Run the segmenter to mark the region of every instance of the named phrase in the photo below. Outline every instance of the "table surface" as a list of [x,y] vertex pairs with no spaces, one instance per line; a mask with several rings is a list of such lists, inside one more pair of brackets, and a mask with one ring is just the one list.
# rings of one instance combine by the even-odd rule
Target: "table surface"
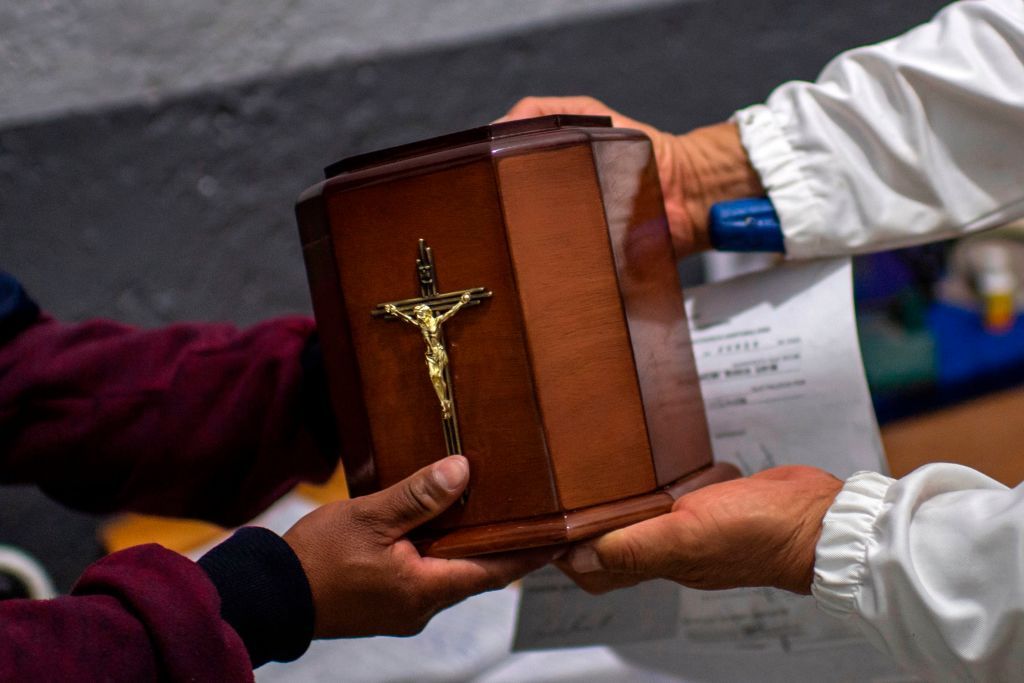
[[1015,486],[1024,480],[1024,387],[986,396],[934,412],[888,424],[881,431],[892,475],[899,478],[922,465],[932,462],[956,462],[972,467],[1010,486]]

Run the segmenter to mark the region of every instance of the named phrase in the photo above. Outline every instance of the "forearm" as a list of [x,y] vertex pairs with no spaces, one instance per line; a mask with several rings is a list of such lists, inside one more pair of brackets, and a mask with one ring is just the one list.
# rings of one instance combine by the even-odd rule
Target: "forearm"
[[136,547],[104,558],[87,569],[69,596],[48,600],[15,600],[0,602],[0,679],[7,681],[92,680],[114,681],[185,680],[252,681],[251,667],[244,644],[232,628],[221,617],[216,589],[201,569],[188,560],[156,545]]
[[818,545],[813,591],[821,606],[834,615],[852,619],[868,637],[908,668],[925,674],[929,680],[1012,680],[1024,670],[1024,567],[1019,542],[1024,529],[1024,486],[1011,490],[977,472],[958,465],[939,464],[924,467],[898,481],[867,472],[850,479],[826,515]]
[[106,681],[183,680],[251,681],[253,669],[268,661],[292,661],[305,652],[312,638],[314,613],[309,586],[299,560],[283,539],[264,529],[244,528],[205,555],[197,564],[156,545],[139,546],[110,555],[87,568],[68,596],[50,600],[13,600],[0,603],[0,680],[102,680]]
[[889,249],[951,237],[1000,225],[1024,215],[1024,25],[1024,6],[1017,0],[989,0],[954,3],[932,21],[892,40],[843,53],[826,67],[816,83],[792,82],[780,86],[764,104],[738,112],[735,118],[752,161],[780,217],[788,255],[807,257]]
[[[667,188],[675,188],[692,230],[692,242],[679,250],[681,254],[709,249],[711,245],[708,229],[710,206],[721,201],[762,196],[764,192],[759,175],[754,169],[742,144],[738,127],[734,122],[724,122],[700,128],[676,137],[675,142],[679,149],[678,163],[672,165],[662,181]],[[674,242],[678,245],[687,239],[687,235],[674,235]]]
[[0,475],[5,482],[34,483],[62,502],[88,511],[132,510],[203,518],[230,525],[246,521],[301,479],[323,479],[333,470],[336,456],[316,443],[307,415],[327,410],[321,398],[307,396],[318,378],[305,378],[300,358],[313,330],[313,322],[303,318],[279,319],[242,332],[228,325],[182,324],[156,330],[141,330],[104,320],[68,326],[43,317],[0,347]]

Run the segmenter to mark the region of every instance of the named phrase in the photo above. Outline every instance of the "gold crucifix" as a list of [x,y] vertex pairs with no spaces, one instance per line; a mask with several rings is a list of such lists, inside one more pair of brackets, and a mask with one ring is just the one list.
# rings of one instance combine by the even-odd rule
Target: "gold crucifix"
[[420,238],[417,268],[421,297],[379,304],[372,311],[372,316],[401,320],[419,328],[426,347],[425,358],[429,378],[440,403],[446,446],[449,454],[462,452],[455,410],[449,368],[449,358],[441,326],[464,307],[478,305],[480,301],[493,295],[490,291],[480,287],[439,294],[436,288],[436,278],[432,249]]

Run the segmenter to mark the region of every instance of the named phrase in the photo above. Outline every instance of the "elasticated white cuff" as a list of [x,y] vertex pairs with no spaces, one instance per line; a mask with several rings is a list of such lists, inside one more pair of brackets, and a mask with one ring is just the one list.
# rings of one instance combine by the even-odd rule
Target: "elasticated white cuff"
[[873,538],[876,520],[882,511],[886,493],[895,480],[875,472],[858,472],[847,480],[823,519],[821,536],[817,545],[813,584],[811,590],[819,605],[825,612],[840,617],[856,612],[856,601],[866,569],[866,557]]
[[739,128],[741,140],[753,167],[758,174],[779,218],[784,237],[787,256],[798,258],[815,257],[820,253],[820,234],[824,221],[797,154],[786,137],[781,123],[774,112],[766,106],[759,104],[738,111],[730,118]]

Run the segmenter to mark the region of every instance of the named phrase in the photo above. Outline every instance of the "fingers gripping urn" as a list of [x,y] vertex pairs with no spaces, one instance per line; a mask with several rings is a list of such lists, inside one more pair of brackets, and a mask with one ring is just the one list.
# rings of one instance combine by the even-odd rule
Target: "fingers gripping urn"
[[613,128],[604,117],[551,116],[488,126],[343,160],[326,168],[326,179],[300,196],[296,211],[350,490],[355,496],[390,485],[449,453],[463,453],[470,461],[471,481],[463,499],[414,538],[425,553],[441,557],[459,557],[580,540],[669,510],[679,494],[737,475],[733,467],[713,462],[688,329],[650,140],[639,131]]

